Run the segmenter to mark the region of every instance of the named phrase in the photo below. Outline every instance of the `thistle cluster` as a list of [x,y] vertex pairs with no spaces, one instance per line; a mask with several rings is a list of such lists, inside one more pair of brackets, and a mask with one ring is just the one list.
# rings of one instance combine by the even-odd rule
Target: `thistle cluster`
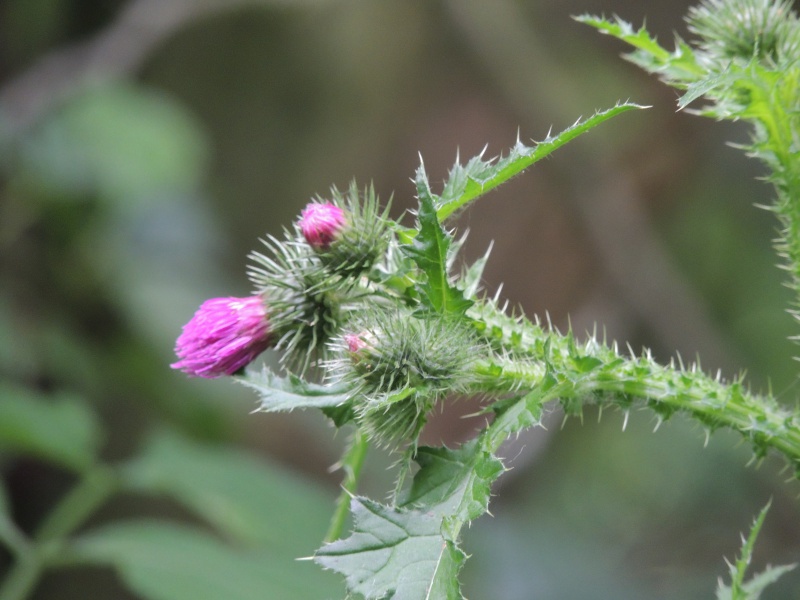
[[[518,142],[507,156],[488,160],[477,157],[463,165],[455,164],[440,195],[434,194],[422,166],[415,177],[420,204],[414,228],[405,229],[388,218],[372,187],[361,190],[353,183],[344,193],[334,188],[328,198],[314,198],[283,236],[266,238],[262,252],[252,252],[248,274],[255,287],[252,299],[220,299],[204,304],[178,339],[176,367],[205,378],[237,373],[267,347],[276,349],[287,372],[305,378],[303,385],[287,381],[278,386],[295,394],[295,405],[337,409],[335,424],[353,421],[374,440],[387,445],[415,438],[435,404],[448,393],[472,392],[489,397],[529,398],[554,384],[568,413],[590,400],[625,408],[638,398],[663,418],[676,411],[688,412],[708,426],[729,426],[748,436],[760,456],[767,446],[783,451],[796,469],[800,461],[800,424],[766,397],[753,396],[736,382],[729,384],[672,367],[659,367],[648,355],[623,357],[616,350],[594,340],[582,348],[573,339],[522,317],[509,316],[491,299],[480,297],[480,280],[486,256],[456,278],[451,273],[461,242],[440,222],[584,131],[637,106],[623,104],[595,115],[532,148]],[[716,103],[717,116],[761,92],[760,84],[773,86],[761,100],[755,148],[767,156],[780,191],[800,186],[800,170],[793,142],[798,130],[798,68],[795,57],[800,25],[786,3],[779,0],[707,0],[689,14],[690,27],[701,39],[694,49],[680,41],[675,54],[664,51],[642,30],[636,32],[627,24],[586,17],[582,20],[637,45],[635,60],[685,88],[690,97],[701,92]],[[778,248],[800,266],[800,214],[795,195],[780,193],[784,202],[785,242]],[[790,64],[794,79],[769,79],[777,62]],[[274,390],[266,384],[264,406],[269,408]],[[791,134],[771,136],[776,123]],[[710,398],[729,398],[719,407]],[[677,384],[687,379],[689,391]]]
[[345,196],[333,188],[331,201],[315,199],[303,211],[291,230],[284,229],[282,239],[271,236],[262,241],[267,252],[251,252],[248,274],[256,289],[249,298],[214,298],[203,303],[177,340],[175,351],[180,360],[171,366],[194,376],[210,378],[238,373],[269,347],[280,351],[284,366],[302,373],[317,359],[325,354],[326,345],[350,315],[373,291],[367,275],[381,257],[381,250],[387,243],[388,213],[378,214],[378,201],[372,188],[365,190],[363,198],[354,183]]
[[[199,310],[176,343],[176,352],[182,360],[172,365],[192,375],[206,377],[238,374],[266,348],[275,349],[284,368],[291,373],[349,388],[348,412],[371,438],[387,445],[416,437],[425,422],[426,416],[444,394],[466,390],[480,347],[474,328],[464,321],[422,311],[411,287],[413,280],[403,275],[414,271],[414,262],[404,255],[394,233],[396,227],[388,217],[388,208],[381,209],[372,186],[361,192],[353,183],[344,194],[334,188],[329,199],[315,198],[305,207],[291,229],[285,229],[281,238],[270,236],[262,240],[263,250],[249,254],[248,275],[255,288],[251,299],[210,299]],[[248,310],[236,312],[241,304]]]
[[[433,192],[422,164],[414,177],[419,203],[414,226],[407,229],[390,220],[371,187],[361,191],[353,183],[344,194],[334,188],[329,198],[314,198],[282,237],[268,237],[261,252],[252,252],[248,274],[255,288],[251,298],[220,298],[204,302],[177,340],[175,367],[202,378],[238,374],[267,347],[279,352],[285,373],[250,371],[238,379],[261,393],[261,411],[319,408],[338,426],[354,422],[358,431],[342,463],[348,475],[328,540],[340,537],[351,495],[356,531],[349,539],[331,543],[317,553],[317,562],[345,574],[351,594],[375,600],[393,595],[411,598],[408,573],[422,565],[435,565],[424,588],[425,598],[462,597],[454,578],[465,556],[457,546],[460,527],[487,511],[491,484],[505,470],[496,452],[505,439],[540,423],[545,404],[559,402],[567,415],[576,415],[590,402],[628,412],[635,406],[652,411],[659,424],[678,412],[689,415],[708,432],[724,427],[740,432],[759,460],[772,450],[782,454],[800,479],[800,413],[783,407],[769,396],[750,392],[740,376],[728,381],[706,375],[698,366],[656,363],[648,351],[624,353],[592,335],[582,342],[539,321],[508,313],[496,298],[483,297],[480,284],[486,256],[455,277],[452,272],[461,243],[445,225],[446,219],[579,135],[616,116],[641,106],[623,103],[585,119],[529,148],[519,140],[505,156],[487,160],[481,155],[453,167],[439,194]],[[755,126],[750,151],[771,167],[783,232],[776,249],[786,258],[800,299],[800,59],[800,22],[785,0],[706,0],[689,14],[689,27],[700,39],[693,47],[679,39],[674,53],[664,49],[643,29],[636,31],[627,23],[586,16],[580,19],[635,46],[631,59],[684,91],[681,107],[702,96],[711,103],[700,112],[717,118],[749,120]],[[492,422],[474,439],[457,449],[418,449],[415,442],[431,410],[450,392],[484,396]],[[391,507],[355,497],[355,485],[368,441],[393,448],[408,441],[419,467],[404,501],[396,488]],[[363,566],[366,555],[376,554],[374,573]],[[406,462],[398,480],[411,470]]]

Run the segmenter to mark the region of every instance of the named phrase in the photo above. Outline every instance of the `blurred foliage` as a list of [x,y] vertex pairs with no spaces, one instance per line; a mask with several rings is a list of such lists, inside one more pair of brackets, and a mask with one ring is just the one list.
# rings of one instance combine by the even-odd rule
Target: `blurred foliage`
[[[603,12],[663,26],[662,39],[681,26],[687,2],[608,0],[479,3],[475,0],[386,2],[241,2],[211,10],[205,2],[144,52],[142,61],[115,72],[90,69],[91,61],[65,61],[59,73],[67,88],[53,88],[55,77],[23,80],[50,59],[113,32],[132,1],[8,0],[0,6],[0,406],[0,463],[5,483],[0,499],[0,530],[14,538],[11,522],[30,535],[41,529],[52,509],[81,485],[78,473],[100,462],[124,473],[118,494],[77,530],[71,564],[111,566],[115,573],[62,568],[44,578],[32,598],[340,598],[341,584],[311,564],[292,560],[316,548],[332,511],[337,479],[326,474],[342,444],[321,421],[304,414],[249,416],[256,399],[226,382],[199,385],[168,369],[173,341],[194,309],[207,297],[246,292],[243,259],[262,236],[289,224],[308,198],[355,178],[387,198],[395,191],[393,215],[412,205],[411,175],[422,152],[431,179],[443,178],[457,151],[473,156],[488,142],[490,155],[510,145],[516,136],[538,138],[626,97],[655,107],[612,130],[597,131],[496,193],[461,219],[473,229],[467,250],[470,260],[482,255],[490,239],[498,239],[486,273],[490,290],[506,280],[505,295],[531,314],[548,312],[560,327],[571,314],[577,332],[597,321],[611,339],[653,347],[665,361],[677,350],[691,357],[708,341],[685,332],[678,347],[628,292],[652,282],[616,279],[615,255],[603,250],[602,190],[609,181],[628,185],[683,286],[689,288],[726,352],[702,360],[705,367],[731,375],[740,370],[791,404],[799,396],[789,335],[796,335],[770,245],[774,222],[751,206],[770,192],[756,167],[723,143],[744,139],[735,125],[716,126],[675,111],[675,95],[618,58],[621,48],[574,23],[568,15]],[[702,433],[680,419],[651,434],[653,424],[633,415],[624,435],[616,414],[581,425],[553,414],[546,433],[522,439],[490,510],[465,536],[472,559],[464,572],[468,597],[536,598],[707,598],[738,549],[738,536],[770,496],[773,500],[753,561],[795,562],[800,552],[796,486],[787,485],[769,460],[760,469],[743,467],[748,453],[725,435],[715,435],[704,450]],[[364,494],[383,494],[390,455],[367,460]],[[470,427],[449,409],[430,428],[451,445]],[[609,209],[626,254],[643,260],[627,214]],[[764,592],[766,600],[798,596],[796,572]],[[17,127],[16,109],[36,106],[49,99],[34,120]],[[13,557],[2,550],[0,572],[10,569]],[[131,45],[151,43],[145,34],[126,39]],[[193,4],[163,0],[163,7]],[[670,304],[669,294],[650,301]]]

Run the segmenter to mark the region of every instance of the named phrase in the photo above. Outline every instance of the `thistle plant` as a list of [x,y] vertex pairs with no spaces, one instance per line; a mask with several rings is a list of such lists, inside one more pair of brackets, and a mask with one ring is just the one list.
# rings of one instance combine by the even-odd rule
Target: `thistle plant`
[[[770,394],[751,392],[743,376],[708,376],[698,365],[658,364],[649,353],[624,352],[594,335],[563,333],[533,317],[508,313],[503,302],[480,287],[488,255],[462,270],[455,267],[462,242],[452,229],[452,217],[563,145],[611,119],[645,107],[625,102],[581,120],[562,132],[529,146],[519,140],[502,156],[487,160],[481,155],[454,165],[440,190],[434,191],[422,164],[414,176],[418,206],[410,223],[391,220],[371,188],[351,187],[311,201],[293,227],[265,241],[265,250],[251,254],[250,277],[255,289],[250,300],[216,299],[203,305],[177,342],[178,368],[203,377],[230,375],[259,393],[261,412],[318,409],[338,428],[350,428],[353,442],[340,463],[347,474],[327,539],[313,557],[317,563],[344,576],[350,595],[369,599],[462,598],[457,576],[467,556],[459,545],[461,528],[488,511],[492,483],[508,468],[496,454],[504,440],[526,428],[537,427],[549,406],[560,405],[567,415],[579,415],[589,403],[629,411],[636,406],[651,410],[659,422],[683,412],[709,432],[725,427],[740,433],[758,460],[776,454],[800,478],[800,414],[780,405]],[[622,21],[586,16],[577,19],[634,46],[629,59],[683,92],[678,108],[706,102],[692,112],[714,118],[749,122],[753,139],[742,149],[768,166],[777,199],[769,206],[781,224],[776,247],[800,299],[800,23],[789,3],[776,0],[706,0],[688,13],[692,43],[677,39],[674,51],[661,47],[651,35]],[[473,439],[456,448],[419,446],[419,436],[430,414],[448,394],[481,396],[488,423]],[[358,480],[367,448],[373,444],[398,452],[397,483],[387,503],[358,495]],[[718,598],[757,598],[762,588],[787,569],[773,569],[748,582],[743,579],[755,538],[765,516],[762,512],[732,572],[731,586],[720,584]],[[281,370],[245,365],[269,347],[280,356]],[[353,519],[353,532],[343,538],[348,511]]]

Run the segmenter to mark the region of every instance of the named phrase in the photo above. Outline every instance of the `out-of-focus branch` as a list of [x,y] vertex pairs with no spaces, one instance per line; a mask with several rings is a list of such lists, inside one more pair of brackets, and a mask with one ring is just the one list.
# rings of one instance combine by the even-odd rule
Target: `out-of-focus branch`
[[136,71],[151,52],[177,31],[194,21],[222,12],[249,6],[304,5],[317,4],[324,0],[131,0],[106,28],[89,40],[58,49],[44,56],[28,70],[4,85],[0,91],[0,117],[4,119],[7,134],[16,134],[35,122],[37,118],[66,97],[74,90],[84,84],[124,76]]

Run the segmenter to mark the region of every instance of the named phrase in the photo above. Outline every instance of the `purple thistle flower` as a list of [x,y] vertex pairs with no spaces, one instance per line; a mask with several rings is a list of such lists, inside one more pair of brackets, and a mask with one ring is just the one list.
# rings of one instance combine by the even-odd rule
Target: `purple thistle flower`
[[204,302],[185,326],[176,342],[175,353],[181,360],[170,365],[173,369],[180,369],[189,375],[206,378],[213,378],[233,374],[251,362],[270,345],[270,328],[265,304],[259,295],[245,298],[228,297],[210,299]]
[[313,202],[308,204],[301,214],[299,225],[302,233],[308,243],[316,249],[327,249],[332,242],[336,240],[339,233],[346,224],[346,217],[344,211],[339,207],[331,203],[319,203]]

